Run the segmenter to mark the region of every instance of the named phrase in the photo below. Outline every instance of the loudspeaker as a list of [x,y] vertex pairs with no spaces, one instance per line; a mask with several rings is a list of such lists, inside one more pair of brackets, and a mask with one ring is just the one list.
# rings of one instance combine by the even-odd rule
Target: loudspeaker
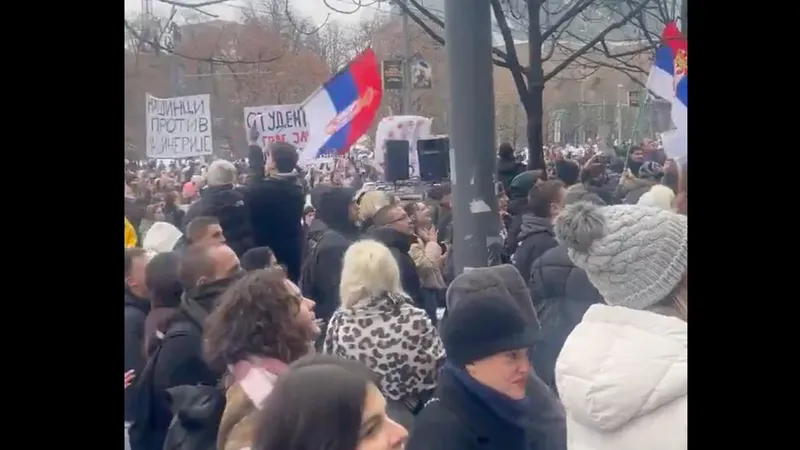
[[385,181],[390,182],[405,180],[409,180],[409,157],[410,145],[407,140],[386,140],[385,145],[386,151],[384,161],[384,177]]
[[420,169],[420,180],[427,182],[438,182],[449,178],[450,173],[449,144],[449,138],[443,136],[442,138],[422,139],[417,141],[418,160]]

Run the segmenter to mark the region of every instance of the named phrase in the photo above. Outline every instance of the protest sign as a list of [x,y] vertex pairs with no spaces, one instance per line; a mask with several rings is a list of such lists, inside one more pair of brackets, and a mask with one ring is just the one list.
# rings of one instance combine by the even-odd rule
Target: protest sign
[[258,143],[263,149],[271,142],[281,141],[295,145],[299,151],[303,149],[308,140],[309,131],[304,111],[300,107],[300,103],[290,105],[278,105],[251,107],[244,107],[245,131],[249,135],[249,130],[255,125],[260,134]]
[[147,156],[151,158],[187,158],[212,154],[213,146],[210,106],[210,98],[209,94],[167,98],[163,99],[146,94],[146,120]]

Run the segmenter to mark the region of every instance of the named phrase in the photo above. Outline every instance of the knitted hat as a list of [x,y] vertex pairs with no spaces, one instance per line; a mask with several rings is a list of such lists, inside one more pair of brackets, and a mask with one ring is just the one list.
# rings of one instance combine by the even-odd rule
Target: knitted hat
[[471,298],[462,300],[457,307],[450,311],[441,328],[441,336],[446,352],[448,361],[460,367],[478,360],[506,351],[533,347],[535,343],[535,332],[528,324],[517,307],[501,296],[494,297],[488,296],[481,298]]
[[600,206],[581,202],[567,206],[557,218],[554,229],[558,240],[567,246],[569,256],[576,266],[585,270],[589,279],[608,304],[638,309],[646,309],[667,297],[681,281],[687,270],[688,238],[688,218],[659,208],[631,205]]

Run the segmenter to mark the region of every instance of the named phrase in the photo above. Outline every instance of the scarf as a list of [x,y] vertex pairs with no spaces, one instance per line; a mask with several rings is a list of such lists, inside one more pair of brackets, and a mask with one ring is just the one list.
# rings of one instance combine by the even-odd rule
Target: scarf
[[453,379],[472,395],[475,399],[502,420],[517,427],[522,428],[526,426],[526,417],[528,409],[528,397],[518,400],[510,398],[491,388],[482,384],[470,376],[466,371],[451,364],[446,364],[444,370],[453,377]]

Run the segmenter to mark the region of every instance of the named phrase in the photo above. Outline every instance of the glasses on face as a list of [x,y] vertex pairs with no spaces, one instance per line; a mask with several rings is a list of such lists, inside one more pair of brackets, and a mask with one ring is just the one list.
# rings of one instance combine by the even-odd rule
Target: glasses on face
[[406,214],[405,213],[388,223],[389,224],[398,223],[396,222],[405,221],[410,221],[410,217]]

